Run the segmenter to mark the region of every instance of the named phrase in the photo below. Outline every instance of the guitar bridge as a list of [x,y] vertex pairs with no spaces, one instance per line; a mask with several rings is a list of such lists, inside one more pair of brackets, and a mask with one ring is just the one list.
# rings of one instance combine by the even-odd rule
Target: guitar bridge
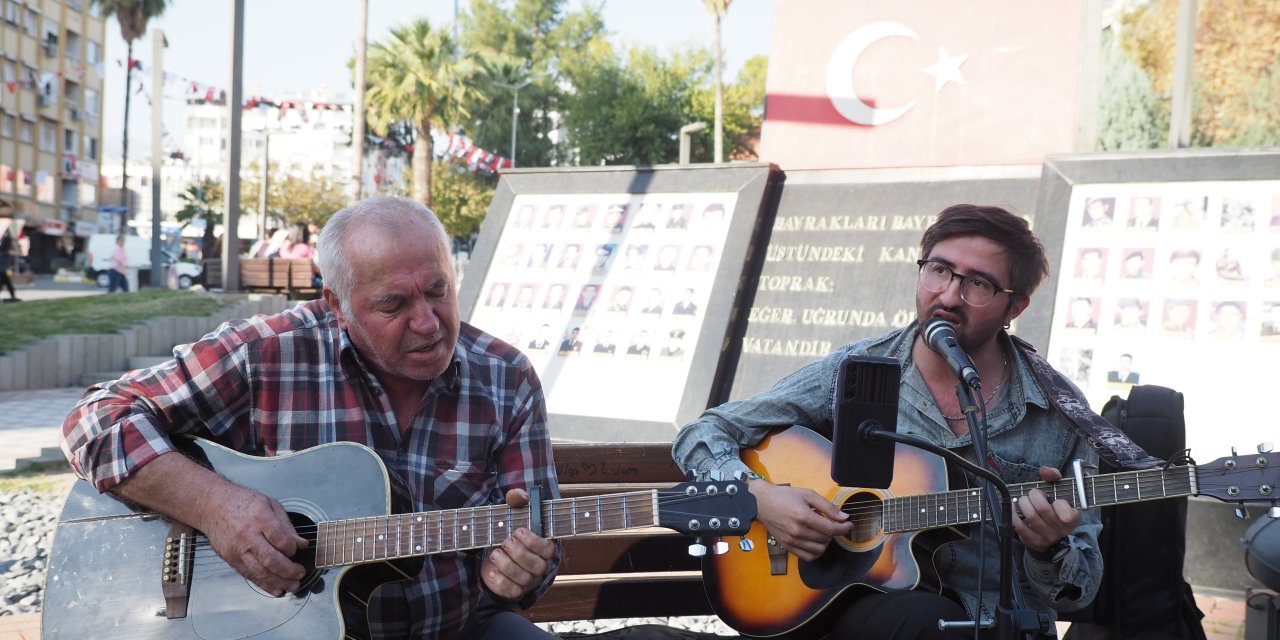
[[163,594],[165,598],[165,616],[169,619],[186,618],[191,584],[191,574],[194,558],[195,532],[192,527],[174,521],[165,542],[161,577]]

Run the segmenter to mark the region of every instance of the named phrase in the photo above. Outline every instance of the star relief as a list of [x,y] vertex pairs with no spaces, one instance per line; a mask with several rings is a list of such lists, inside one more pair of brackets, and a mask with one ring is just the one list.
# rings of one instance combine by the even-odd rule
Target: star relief
[[960,67],[967,59],[968,53],[955,56],[949,55],[945,48],[940,47],[937,62],[922,69],[924,73],[935,77],[935,93],[939,92],[949,82],[954,82],[960,84],[965,84],[965,80],[960,71]]

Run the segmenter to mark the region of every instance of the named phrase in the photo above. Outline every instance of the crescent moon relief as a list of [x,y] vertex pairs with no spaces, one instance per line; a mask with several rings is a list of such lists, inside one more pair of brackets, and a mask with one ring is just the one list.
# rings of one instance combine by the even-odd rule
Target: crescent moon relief
[[[875,126],[889,123],[903,116],[915,105],[915,100],[895,108],[874,108],[864,102],[857,94],[853,86],[853,72],[859,58],[866,49],[881,39],[897,36],[920,41],[914,31],[902,24],[890,21],[877,21],[859,27],[842,39],[834,51],[828,64],[826,79],[826,89],[833,106],[841,116],[857,124],[868,126]],[[948,83],[966,84],[965,79],[959,68],[967,61],[968,54],[950,55],[944,47],[939,47],[938,59],[935,63],[923,68],[921,72],[934,77],[935,94],[939,93]]]
[[902,24],[890,21],[877,21],[862,26],[849,33],[836,47],[828,64],[826,78],[826,90],[834,108],[843,117],[857,124],[871,126],[887,124],[906,114],[914,106],[915,100],[895,108],[873,108],[859,98],[853,86],[853,71],[861,54],[875,42],[888,37],[905,37],[918,41],[918,37],[914,31]]

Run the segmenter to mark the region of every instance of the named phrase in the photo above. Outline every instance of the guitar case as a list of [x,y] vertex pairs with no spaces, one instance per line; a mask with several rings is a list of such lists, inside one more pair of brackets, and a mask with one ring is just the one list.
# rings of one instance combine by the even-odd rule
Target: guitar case
[[[1101,587],[1093,603],[1083,610],[1061,613],[1058,619],[1073,622],[1064,640],[1207,639],[1200,620],[1204,617],[1195,602],[1192,590],[1183,575],[1185,553],[1187,497],[1102,507],[1103,529],[1098,539],[1105,566]],[[1127,400],[1114,395],[1104,406],[1100,415],[1152,455],[1167,460],[1180,454],[1186,447],[1183,394],[1168,388],[1152,385],[1136,385],[1131,388]],[[1111,467],[1102,461],[1099,473],[1114,473],[1124,470]]]

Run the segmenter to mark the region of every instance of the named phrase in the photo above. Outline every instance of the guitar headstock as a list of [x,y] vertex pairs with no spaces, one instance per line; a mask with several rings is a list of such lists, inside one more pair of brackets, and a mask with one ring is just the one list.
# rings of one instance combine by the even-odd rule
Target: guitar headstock
[[1197,494],[1211,497],[1228,502],[1273,502],[1277,500],[1276,490],[1280,483],[1280,453],[1267,451],[1255,454],[1236,455],[1220,458],[1209,463],[1196,465],[1196,476]]
[[692,535],[743,535],[749,531],[752,522],[756,515],[756,499],[748,491],[745,483],[738,481],[685,482],[668,489],[658,490],[659,512],[659,525],[679,532]]

